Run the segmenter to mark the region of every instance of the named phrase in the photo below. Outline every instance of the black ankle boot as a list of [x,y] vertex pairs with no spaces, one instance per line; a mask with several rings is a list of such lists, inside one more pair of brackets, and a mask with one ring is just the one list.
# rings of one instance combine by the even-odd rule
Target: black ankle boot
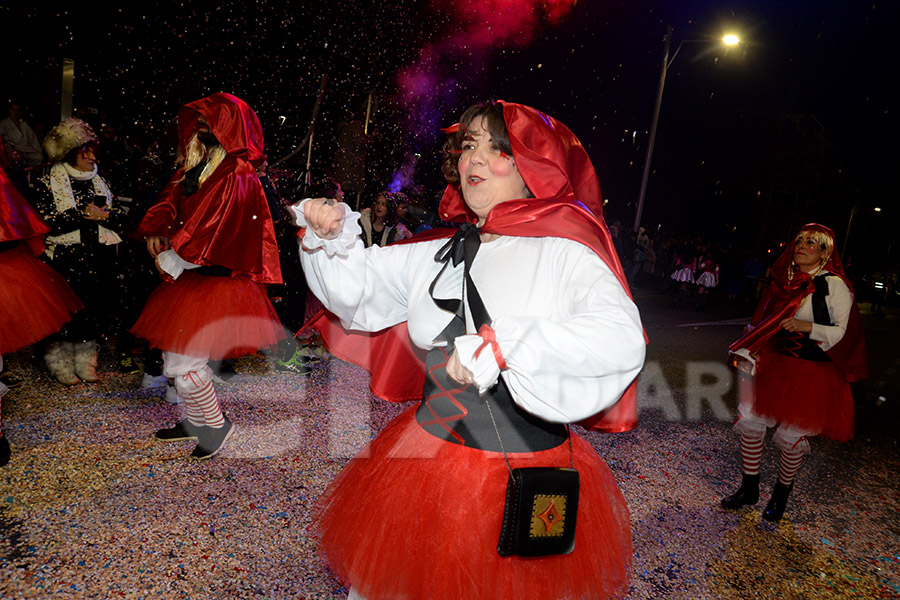
[[793,484],[785,486],[778,480],[775,485],[769,501],[762,515],[765,520],[772,522],[779,522],[784,513],[789,496],[792,490]]
[[0,467],[5,466],[9,462],[10,454],[10,446],[7,440],[2,432],[0,432]]
[[749,475],[745,473],[742,476],[742,483],[739,489],[733,494],[722,499],[721,506],[727,509],[736,509],[743,506],[755,504],[759,498],[759,484],[760,478],[759,474]]

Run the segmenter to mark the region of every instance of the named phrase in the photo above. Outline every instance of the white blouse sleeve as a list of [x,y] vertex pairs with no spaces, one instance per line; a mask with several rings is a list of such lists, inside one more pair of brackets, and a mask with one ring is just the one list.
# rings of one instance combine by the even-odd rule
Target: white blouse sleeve
[[[301,263],[310,289],[330,311],[339,317],[345,328],[366,331],[378,331],[407,320],[408,290],[407,274],[416,268],[409,262],[414,260],[409,246],[373,247],[365,249],[360,238],[359,214],[343,203],[347,216],[339,238],[331,240],[320,239],[309,227],[300,242]],[[298,226],[306,226],[303,210],[304,201],[292,207]]]
[[830,318],[834,325],[831,326],[813,323],[810,339],[820,342],[820,347],[826,351],[834,346],[841,340],[845,333],[854,299],[852,294],[847,286],[841,278],[836,276],[828,276],[827,280],[829,291],[826,301]]
[[[615,403],[642,368],[645,354],[645,344],[638,310],[607,265],[589,249],[576,244],[577,249],[568,248],[554,271],[560,278],[546,282],[558,295],[559,315],[555,317],[532,315],[506,315],[497,317],[492,324],[500,351],[508,367],[502,374],[516,402],[527,411],[550,422],[575,422],[592,416]],[[499,372],[491,347],[486,346],[477,359],[472,356],[470,342],[456,339],[461,363],[472,371],[480,390],[484,389],[488,379]],[[476,349],[483,342],[479,336],[463,336],[477,339]]]

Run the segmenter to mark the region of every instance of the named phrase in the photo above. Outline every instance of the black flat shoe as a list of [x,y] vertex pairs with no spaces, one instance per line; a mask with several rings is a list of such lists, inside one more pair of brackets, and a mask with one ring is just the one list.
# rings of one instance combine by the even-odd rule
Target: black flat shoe
[[215,428],[208,426],[204,426],[200,432],[197,445],[189,457],[194,460],[205,460],[211,458],[219,453],[233,433],[235,428],[233,424],[226,417],[224,425],[219,428]]
[[196,439],[198,438],[203,428],[202,426],[196,426],[192,424],[186,418],[172,427],[159,430],[154,435],[155,439],[167,442]]

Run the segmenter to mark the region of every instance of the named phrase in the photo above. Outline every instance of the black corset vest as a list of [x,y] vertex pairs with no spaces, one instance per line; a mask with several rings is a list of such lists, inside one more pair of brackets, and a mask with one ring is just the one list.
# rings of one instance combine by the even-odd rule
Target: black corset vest
[[[476,386],[459,384],[449,378],[446,373],[447,355],[443,349],[436,349],[429,352],[426,359],[426,379],[423,392],[423,399],[416,413],[418,424],[429,433],[446,441],[482,450],[514,453],[539,451],[557,447],[568,439],[565,425],[550,423],[529,414],[516,405],[502,379],[484,396],[479,396]],[[497,430],[502,438],[503,448],[501,448]],[[490,413],[485,397],[490,398]],[[496,425],[496,431],[491,419],[491,411]]]

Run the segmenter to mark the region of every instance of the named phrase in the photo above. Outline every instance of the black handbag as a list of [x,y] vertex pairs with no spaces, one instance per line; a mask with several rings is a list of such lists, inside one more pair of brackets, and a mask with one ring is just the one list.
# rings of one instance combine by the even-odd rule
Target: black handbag
[[498,549],[500,556],[545,556],[571,553],[574,549],[579,493],[579,472],[571,468],[536,467],[512,469],[508,482],[505,508]]

